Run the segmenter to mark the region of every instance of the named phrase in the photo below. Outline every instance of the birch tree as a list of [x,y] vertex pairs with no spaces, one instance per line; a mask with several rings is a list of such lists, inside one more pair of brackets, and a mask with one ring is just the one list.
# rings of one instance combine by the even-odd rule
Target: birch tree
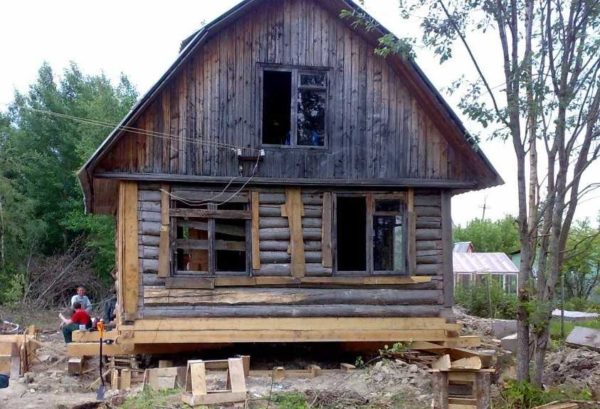
[[[423,43],[440,57],[441,62],[451,62],[458,47],[464,48],[477,77],[457,82],[455,88],[465,93],[460,106],[466,116],[492,129],[490,136],[504,138],[513,146],[517,164],[518,227],[521,256],[519,284],[517,375],[519,380],[530,380],[541,386],[544,360],[549,341],[549,323],[555,296],[555,289],[565,257],[565,246],[580,198],[597,185],[582,183],[582,178],[599,155],[600,126],[599,122],[600,86],[598,73],[600,68],[600,0],[405,0],[400,3],[401,14],[408,19],[416,14],[422,16]],[[498,87],[492,83],[472,42],[477,37],[490,36],[490,32],[498,51],[496,58],[502,69],[504,85]],[[535,277],[532,273],[534,258],[540,268]]]

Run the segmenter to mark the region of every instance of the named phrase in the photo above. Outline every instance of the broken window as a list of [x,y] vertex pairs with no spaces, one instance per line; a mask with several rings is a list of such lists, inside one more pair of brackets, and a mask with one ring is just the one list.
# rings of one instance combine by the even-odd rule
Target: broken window
[[327,72],[322,70],[299,70],[294,68],[284,69],[265,68],[263,72],[262,139],[264,144],[312,147],[325,147],[326,125]]
[[176,272],[180,274],[196,274],[211,275],[227,273],[244,273],[248,270],[246,253],[247,249],[247,221],[250,217],[247,203],[235,203],[194,205],[176,202],[173,223],[174,229],[172,233],[176,236],[173,261]]
[[401,196],[396,196],[367,194],[359,196],[337,196],[337,271],[363,272],[371,274],[406,273],[407,269],[406,254],[406,238],[405,206]]
[[375,200],[375,209],[373,217],[373,254],[374,270],[379,271],[404,271],[405,267],[404,240],[404,218],[402,208],[402,203],[398,200]]

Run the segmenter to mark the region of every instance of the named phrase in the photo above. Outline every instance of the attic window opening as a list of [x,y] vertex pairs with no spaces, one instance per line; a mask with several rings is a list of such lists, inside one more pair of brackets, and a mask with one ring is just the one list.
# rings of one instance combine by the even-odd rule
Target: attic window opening
[[276,68],[271,67],[263,69],[262,86],[262,140],[264,144],[270,145],[308,147],[324,147],[326,143],[326,131],[327,85],[327,71],[320,69]]

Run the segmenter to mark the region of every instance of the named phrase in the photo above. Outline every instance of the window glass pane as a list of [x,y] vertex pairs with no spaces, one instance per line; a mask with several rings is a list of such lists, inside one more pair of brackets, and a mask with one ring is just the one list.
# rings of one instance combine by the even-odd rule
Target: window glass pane
[[403,228],[403,220],[401,216],[373,216],[373,255],[374,269],[377,271],[405,271],[405,266]]
[[246,271],[246,239],[245,228],[246,222],[243,220],[215,220],[215,231],[216,271],[239,272]]
[[517,275],[510,274],[505,276],[505,285],[506,283],[505,291],[510,294],[516,294],[517,292]]
[[384,200],[376,200],[375,209],[375,211],[377,211],[400,212],[401,208],[401,203],[399,200],[391,199],[386,199]]
[[298,145],[309,146],[324,146],[325,126],[325,107],[326,95],[325,91],[307,90],[300,89],[298,93],[298,111],[297,115],[298,133]]
[[269,144],[286,145],[290,145],[291,123],[291,112],[292,92],[291,88],[292,80],[291,72],[287,71],[266,71],[265,69],[263,79],[263,116],[262,120],[263,130],[263,143]]
[[326,87],[326,77],[325,73],[313,73],[309,74],[300,74],[300,86],[309,86]]

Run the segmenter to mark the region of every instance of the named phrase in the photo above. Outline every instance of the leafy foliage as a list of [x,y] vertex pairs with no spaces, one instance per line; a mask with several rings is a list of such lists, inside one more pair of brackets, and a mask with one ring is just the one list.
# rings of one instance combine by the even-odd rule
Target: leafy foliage
[[515,319],[517,307],[517,297],[513,294],[506,293],[502,288],[499,282],[486,276],[480,283],[472,284],[464,287],[460,286],[455,289],[455,302],[465,307],[468,313],[477,316],[487,318]]
[[600,283],[600,229],[592,227],[590,221],[587,219],[576,224],[572,229],[567,239],[565,254],[566,254],[562,270],[565,280],[565,286],[567,291],[566,298],[581,299],[584,304],[587,299],[592,293],[593,289]]
[[[97,276],[107,278],[114,263],[113,222],[110,217],[85,215],[82,194],[76,175],[77,171],[106,136],[113,124],[117,124],[137,99],[137,93],[126,77],[122,77],[118,85],[114,86],[103,74],[92,76],[84,75],[73,62],[58,79],[49,64],[43,64],[39,70],[37,79],[24,94],[17,92],[8,112],[0,114],[0,278],[10,279],[23,278],[23,287],[27,286],[28,273],[34,259],[38,267],[44,257],[60,254],[67,250],[78,237],[83,236],[87,247],[95,253],[94,268]],[[97,126],[71,119],[74,118],[101,121],[105,125]],[[0,302],[9,300],[2,298],[5,288],[0,290]]]
[[476,252],[501,252],[509,254],[519,249],[519,240],[516,221],[512,216],[507,216],[502,219],[496,221],[476,219],[471,220],[464,228],[460,226],[454,228],[453,234],[455,241],[468,241],[472,242]]

